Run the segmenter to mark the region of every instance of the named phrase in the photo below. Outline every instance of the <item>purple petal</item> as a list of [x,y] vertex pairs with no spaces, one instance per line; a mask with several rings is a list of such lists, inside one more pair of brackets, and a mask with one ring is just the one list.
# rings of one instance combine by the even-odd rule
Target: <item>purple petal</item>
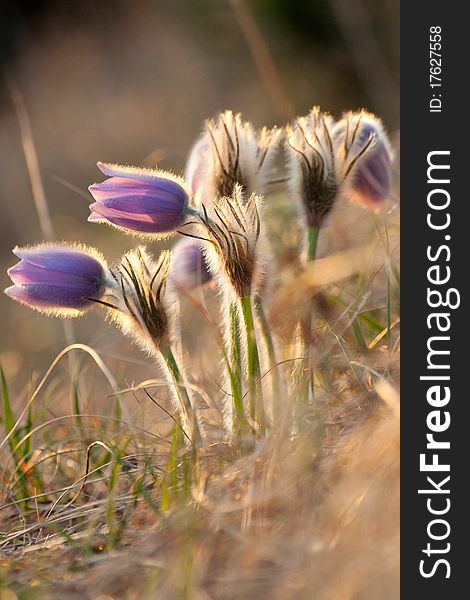
[[98,202],[90,204],[90,209],[93,213],[97,214],[106,219],[112,221],[113,218],[125,218],[136,222],[137,223],[154,223],[154,219],[151,214],[143,212],[130,212],[126,210],[120,210],[102,202]]
[[96,201],[100,201],[115,196],[127,195],[141,193],[148,189],[154,189],[154,187],[149,185],[149,184],[134,180],[115,177],[113,177],[100,183],[91,184],[88,189]]
[[145,197],[122,197],[103,202],[93,203],[90,207],[93,216],[91,220],[98,221],[96,215],[118,226],[144,233],[160,233],[172,231],[183,224],[186,216],[185,207],[177,206],[171,201]]
[[46,244],[33,248],[16,248],[12,251],[16,256],[35,266],[50,270],[82,277],[96,278],[100,279],[103,275],[103,268],[100,262],[93,256],[85,252],[72,248],[66,248]]
[[80,309],[92,304],[87,295],[88,290],[86,286],[81,289],[75,289],[72,294],[67,288],[39,284],[37,285],[15,285],[6,289],[5,293],[9,296],[35,307],[42,308],[73,308]]
[[182,189],[175,181],[162,177],[160,173],[149,169],[144,169],[137,167],[124,166],[120,165],[98,162],[97,165],[101,172],[107,176],[134,180],[153,185],[159,185],[161,180],[168,181]]
[[162,215],[157,223],[152,220],[145,220],[146,217],[140,218],[107,208],[102,205],[98,205],[92,204],[93,211],[88,219],[90,222],[103,223],[108,222],[118,227],[136,232],[152,234],[153,233],[163,233],[172,231],[181,224],[181,220],[176,222],[173,217],[164,218]]
[[[88,281],[92,281],[92,278],[88,279],[78,275],[73,274],[37,266],[22,259],[21,261],[6,271],[14,283],[19,285],[32,284],[39,284],[56,285],[66,287],[81,287]],[[98,283],[99,278],[95,278]]]
[[89,220],[93,222],[107,221],[119,227],[143,233],[163,233],[173,231],[184,223],[188,199],[186,192],[181,185],[171,179],[151,174],[147,177],[141,178],[142,174],[148,172],[133,168],[122,168],[118,166],[112,166],[109,170],[106,165],[105,173],[123,173],[125,177],[114,176],[104,182],[90,186],[89,190],[96,202],[90,206],[92,213]]
[[158,224],[160,219],[164,219],[171,216],[175,222],[176,226],[181,225],[184,221],[186,213],[186,205],[182,205],[174,201],[174,196],[161,194],[159,197],[151,196],[121,196],[104,201],[100,204],[108,209],[119,211],[126,215],[136,219],[151,220]]
[[176,244],[173,250],[170,277],[176,287],[183,290],[190,290],[206,283],[212,279],[203,251],[199,243],[195,240],[189,239],[185,239]]
[[140,194],[122,195],[114,196],[100,201],[101,204],[112,209],[118,210],[128,214],[157,216],[161,213],[166,213],[173,214],[181,220],[185,214],[186,204],[179,201],[173,194],[162,191],[155,192],[150,190]]
[[90,253],[65,246],[59,246],[51,244],[43,244],[33,248],[15,248],[14,253],[21,259],[19,263],[9,269],[8,273],[15,285],[7,289],[7,294],[33,306],[44,308],[80,308],[92,304],[92,299],[98,299],[103,295],[105,287],[103,282],[105,277],[104,268],[100,261]]
[[369,206],[375,206],[387,198],[390,191],[390,158],[387,150],[384,145],[380,143],[360,159],[353,176],[352,191],[357,200]]
[[187,195],[183,187],[173,180],[162,177],[154,177],[152,182],[129,178],[112,177],[104,182],[94,184],[89,187],[89,191],[97,201],[102,201],[115,195],[120,196],[138,195],[147,193],[155,195],[163,193],[174,196],[176,202],[186,205],[187,199]]

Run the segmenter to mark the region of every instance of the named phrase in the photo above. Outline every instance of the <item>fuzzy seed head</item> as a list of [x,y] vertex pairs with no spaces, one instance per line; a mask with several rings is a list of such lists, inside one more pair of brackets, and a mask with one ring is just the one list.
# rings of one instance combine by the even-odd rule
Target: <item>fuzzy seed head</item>
[[339,185],[336,175],[336,162],[334,136],[334,120],[330,115],[321,112],[319,107],[314,107],[307,116],[297,118],[292,125],[287,128],[287,145],[289,178],[291,191],[300,198],[305,214],[308,225],[319,225],[332,207],[338,192]]
[[217,117],[206,121],[203,133],[191,153],[186,172],[192,185],[197,184],[197,198],[202,202],[212,201],[221,197],[230,197],[236,184],[240,185],[247,196],[254,192],[264,194],[269,181],[272,164],[283,131],[278,128],[257,130],[248,122],[243,120],[241,114],[235,114],[230,111],[225,111]]
[[237,297],[242,298],[253,292],[253,288],[259,283],[260,271],[260,249],[261,223],[260,219],[261,197],[253,194],[246,201],[241,186],[236,185],[231,197],[225,197],[210,206],[210,215],[204,205],[202,221],[209,243],[205,246],[209,268],[222,284],[228,281],[233,292]]
[[163,251],[156,263],[142,246],[124,255],[119,266],[111,270],[115,282],[114,295],[115,308],[109,310],[109,315],[116,323],[123,333],[131,337],[145,350],[154,351],[172,337],[174,326],[174,314],[172,308],[174,297],[168,283],[168,273],[170,262],[170,252]]

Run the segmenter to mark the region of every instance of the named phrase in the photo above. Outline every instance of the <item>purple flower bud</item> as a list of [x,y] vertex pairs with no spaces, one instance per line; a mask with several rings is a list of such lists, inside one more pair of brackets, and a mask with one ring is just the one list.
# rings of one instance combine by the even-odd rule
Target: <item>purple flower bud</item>
[[207,262],[200,244],[197,240],[185,238],[179,241],[174,247],[172,253],[172,259],[170,273],[170,278],[175,287],[181,290],[188,291],[205,284],[212,280],[212,276],[208,268]]
[[382,142],[378,142],[372,149],[367,151],[358,161],[357,167],[352,175],[352,183],[351,192],[353,199],[360,202],[370,208],[374,209],[378,207],[382,201],[388,197],[390,190],[390,169],[391,157],[386,147]]
[[392,153],[389,141],[381,122],[377,117],[365,111],[360,111],[356,113],[350,113],[340,122],[338,129],[343,137],[349,175],[347,179],[350,195],[353,200],[361,203],[370,209],[377,209],[388,196],[390,191],[390,176]]
[[67,316],[78,316],[84,308],[92,305],[94,300],[99,299],[103,296],[105,289],[105,274],[106,266],[97,252],[91,249],[84,249],[63,245],[45,243],[31,248],[15,248],[12,252],[22,260],[9,269],[8,273],[14,285],[5,290],[6,294],[36,309],[55,312]]
[[101,183],[90,185],[89,190],[96,202],[90,205],[91,212],[88,221],[106,223],[121,229],[143,235],[150,235],[156,237],[173,232],[185,222],[188,199],[188,194],[184,187],[183,180],[169,173],[162,171],[97,163],[100,170],[110,178]]
[[189,156],[185,169],[185,178],[189,185],[194,195],[196,195],[201,186],[204,182],[204,179],[207,171],[210,158],[210,143],[207,136],[203,135],[194,145]]

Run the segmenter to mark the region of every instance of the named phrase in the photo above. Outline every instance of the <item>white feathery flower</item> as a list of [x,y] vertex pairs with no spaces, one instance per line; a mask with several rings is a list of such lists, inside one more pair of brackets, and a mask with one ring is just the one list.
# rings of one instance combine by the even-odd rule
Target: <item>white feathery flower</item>
[[166,251],[162,252],[157,263],[153,260],[143,247],[139,247],[124,255],[119,266],[110,270],[115,282],[113,298],[114,306],[109,310],[109,315],[125,335],[133,338],[141,348],[152,353],[157,349],[171,342],[175,326],[175,296],[168,281],[168,274],[170,262],[170,253]]
[[300,198],[304,210],[308,225],[318,226],[331,208],[337,195],[339,186],[336,173],[335,138],[335,121],[330,115],[321,112],[319,107],[314,107],[307,116],[297,118],[292,125],[287,127],[287,140],[289,183],[291,192]]
[[189,158],[185,174],[198,203],[205,202],[223,197],[230,197],[236,184],[241,185],[244,193],[249,196],[254,192],[261,194],[266,192],[273,160],[283,131],[277,128],[270,129],[264,128],[258,131],[247,121],[243,121],[240,114],[235,114],[230,111],[225,111],[217,117],[206,121],[203,133],[194,146]]
[[320,226],[340,194],[360,203],[373,210],[377,209],[389,194],[390,184],[390,166],[393,155],[389,141],[382,124],[378,118],[364,110],[346,113],[340,121],[336,122],[329,114],[321,112],[320,107],[314,107],[307,116],[297,118],[287,129],[287,142],[289,181],[291,192],[299,198],[303,207],[308,226]]
[[201,219],[207,235],[205,249],[209,267],[213,274],[224,287],[229,280],[230,286],[237,297],[242,298],[252,295],[261,281],[262,263],[263,252],[259,250],[262,243],[260,213],[262,202],[261,197],[253,193],[246,201],[240,185],[236,185],[231,196],[221,198],[210,206],[210,215],[203,204]]

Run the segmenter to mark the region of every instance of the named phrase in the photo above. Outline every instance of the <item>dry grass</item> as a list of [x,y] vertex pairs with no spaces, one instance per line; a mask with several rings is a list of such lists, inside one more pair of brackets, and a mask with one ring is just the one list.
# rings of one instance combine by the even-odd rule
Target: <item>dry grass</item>
[[[72,533],[73,545],[53,535],[51,539],[9,554],[8,577],[16,590],[37,584],[37,595],[42,588],[46,598],[272,598],[365,599],[398,597],[398,520],[399,514],[398,417],[385,409],[344,436],[336,436],[335,449],[322,459],[317,456],[311,439],[279,439],[274,435],[264,447],[250,457],[231,462],[223,449],[214,447],[211,455],[201,461],[199,479],[187,504],[173,508],[163,514],[153,511],[142,498],[133,509],[119,545],[109,552],[102,552],[107,536],[100,518],[93,515],[85,503],[79,511],[86,536]],[[114,508],[121,517],[125,509],[125,499],[121,498]]]
[[[345,251],[343,237],[339,251],[317,261],[317,265],[296,272],[294,285],[292,266],[285,267],[271,302],[271,324],[283,340],[294,325],[296,299],[320,291],[316,347],[317,385],[314,405],[300,411],[293,397],[283,396],[284,410],[267,437],[252,447],[224,442],[220,434],[220,407],[201,405],[210,441],[195,457],[175,445],[170,433],[171,421],[164,412],[150,402],[143,387],[163,405],[167,403],[164,386],[155,379],[116,397],[98,376],[101,371],[82,362],[79,366],[80,393],[73,397],[75,410],[53,408],[64,387],[64,376],[53,369],[34,399],[32,446],[28,460],[18,467],[18,457],[5,443],[2,450],[3,583],[20,598],[264,598],[369,599],[398,597],[399,501],[399,406],[395,390],[399,343],[396,302],[396,210],[384,210],[382,218],[360,215],[372,219],[366,244],[358,248],[355,235]],[[190,355],[200,361],[194,384],[205,390],[210,399],[220,397],[214,351],[189,335]],[[283,343],[285,363],[278,369],[287,382],[292,369],[291,346]],[[377,333],[362,316],[386,323],[389,312],[391,329]],[[367,348],[361,347],[352,323],[359,323]],[[209,306],[217,301],[210,289],[205,295]],[[277,211],[269,216],[274,230]],[[129,413],[123,418],[118,400]],[[182,308],[187,312],[193,310],[188,302]],[[23,443],[18,431],[17,448]]]
[[[280,350],[278,374],[287,385],[298,357],[290,341],[305,299],[315,296],[315,402],[302,408],[287,391],[282,397],[282,411],[264,440],[230,444],[221,436],[221,370],[215,333],[190,301],[183,299],[182,330],[193,387],[203,390],[199,400],[209,442],[195,454],[182,447],[167,411],[171,407],[166,382],[156,379],[153,365],[99,331],[92,318],[88,324],[93,348],[76,344],[54,362],[44,378],[28,370],[27,351],[49,357],[51,347],[57,348],[61,329],[16,312],[7,304],[9,342],[0,356],[15,374],[2,389],[2,425],[9,434],[0,445],[0,600],[54,599],[231,600],[246,599],[385,600],[399,598],[399,404],[396,393],[399,377],[398,209],[394,198],[375,216],[354,205],[338,204],[321,234],[318,261],[306,268],[298,265],[299,232],[289,196],[274,185],[267,204],[267,222],[277,267],[266,311]],[[49,175],[45,185],[55,194],[53,214],[74,236],[85,215],[61,216],[64,190],[50,184],[57,170],[68,177],[69,208],[78,206],[73,183],[79,157],[82,189],[92,176],[91,153],[106,156],[116,148],[137,161],[148,150],[145,164],[172,158],[169,148],[176,144],[179,164],[202,116],[224,104],[226,87],[230,101],[254,108],[254,117],[264,118],[268,109],[261,103],[258,82],[238,85],[249,69],[239,62],[240,50],[232,59],[235,77],[209,45],[206,58],[199,49],[200,39],[180,35],[180,14],[164,2],[147,25],[144,10],[131,20],[125,10],[110,34],[110,55],[116,52],[115,39],[129,39],[131,79],[122,78],[118,59],[107,55],[100,45],[108,34],[78,28],[73,42],[56,32],[44,37],[39,57],[23,59],[24,78],[33,85],[40,156]],[[300,52],[283,68],[289,89],[337,108],[343,106],[344,74],[331,74],[335,53],[323,48],[317,64]],[[13,237],[34,235],[22,228],[21,215],[29,210],[30,200],[20,154],[9,156],[8,144],[2,144],[4,162],[12,161],[5,195],[26,198],[17,213],[12,209]],[[264,83],[280,114],[291,109],[276,74]],[[59,81],[68,76],[65,96],[32,77],[38,64]],[[218,311],[218,296],[209,288],[201,299],[211,315]],[[252,27],[243,12],[245,3],[234,2],[246,36]],[[273,68],[262,46],[260,69]],[[33,187],[39,176],[29,147]],[[108,234],[86,230],[93,243]],[[266,388],[273,389],[273,372],[265,375]],[[117,84],[106,72],[114,64]],[[12,224],[3,243],[10,247]],[[220,91],[213,83],[220,68]],[[48,238],[48,213],[42,223]],[[161,80],[168,81],[168,91],[161,91]],[[51,103],[58,115],[48,116]],[[176,95],[181,106],[173,110]],[[296,78],[304,70],[310,77]]]

